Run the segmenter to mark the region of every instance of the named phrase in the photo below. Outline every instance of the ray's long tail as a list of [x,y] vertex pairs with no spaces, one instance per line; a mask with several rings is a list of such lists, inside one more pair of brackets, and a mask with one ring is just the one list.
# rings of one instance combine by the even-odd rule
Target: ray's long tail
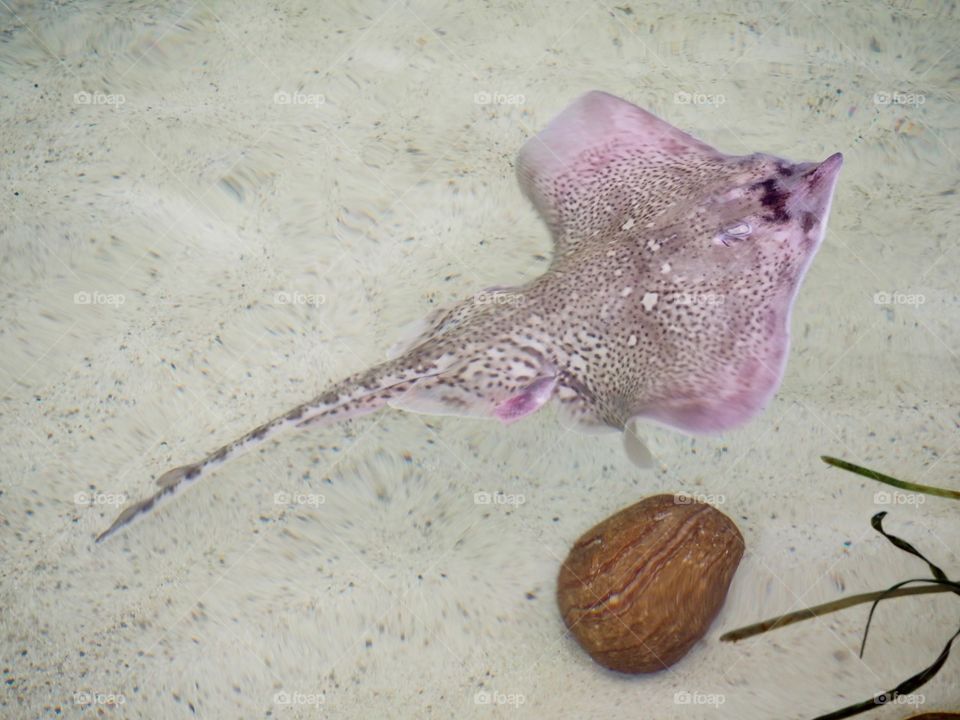
[[163,474],[157,481],[159,488],[154,494],[125,508],[108,528],[96,537],[98,543],[147,514],[163,503],[169,501],[220,465],[248,451],[287,429],[332,423],[374,411],[382,407],[391,399],[407,391],[416,379],[429,376],[421,368],[411,369],[399,358],[360,374],[345,379],[326,392],[261,425],[238,439],[218,449],[198,462],[174,468]]

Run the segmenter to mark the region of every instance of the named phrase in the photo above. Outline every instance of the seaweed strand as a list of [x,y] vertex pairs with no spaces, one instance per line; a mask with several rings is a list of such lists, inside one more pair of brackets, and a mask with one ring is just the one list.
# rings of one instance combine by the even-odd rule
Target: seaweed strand
[[[960,587],[957,583],[937,584],[931,586],[896,589],[891,592],[892,588],[887,590],[852,595],[836,600],[784,614],[725,633],[719,638],[723,642],[735,642],[804,620],[825,615],[833,612],[880,599],[889,599],[908,596],[955,592]],[[915,580],[931,583],[935,581],[923,578]]]
[[948,658],[953,641],[960,635],[960,628],[949,640],[941,653],[932,665],[907,679],[891,690],[879,694],[870,700],[855,704],[824,715],[818,716],[813,720],[838,720],[856,715],[870,710],[893,701],[900,696],[909,694],[918,689],[936,675]]
[[914,492],[918,492],[941,497],[960,500],[960,491],[956,491],[899,480],[890,476],[863,467],[852,463],[829,456],[821,456],[822,460],[828,464],[888,485]]

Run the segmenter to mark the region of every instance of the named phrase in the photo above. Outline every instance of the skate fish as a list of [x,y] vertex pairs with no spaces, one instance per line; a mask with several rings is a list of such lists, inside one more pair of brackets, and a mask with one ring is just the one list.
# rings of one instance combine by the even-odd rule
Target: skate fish
[[838,152],[820,163],[795,163],[763,153],[728,156],[626,101],[596,90],[580,97],[521,148],[516,166],[520,185],[549,228],[555,248],[552,263],[544,274],[520,286],[492,288],[434,313],[411,327],[382,363],[340,381],[315,398],[262,425],[197,462],[172,469],[159,478],[157,493],[125,509],[97,542],[146,513],[230,459],[284,430],[330,424],[389,406],[418,413],[494,418],[508,424],[527,416],[555,397],[565,421],[583,430],[627,430],[628,446],[634,421],[652,421],[690,433],[718,432],[743,424],[761,410],[780,384],[787,356],[791,310],[801,282],[823,238],[842,158]]

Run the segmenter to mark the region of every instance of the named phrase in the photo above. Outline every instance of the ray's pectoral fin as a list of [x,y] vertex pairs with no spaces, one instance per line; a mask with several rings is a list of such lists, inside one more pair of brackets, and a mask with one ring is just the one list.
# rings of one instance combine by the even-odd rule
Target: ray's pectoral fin
[[718,433],[741,426],[757,414],[766,406],[779,386],[783,376],[789,339],[785,326],[766,339],[766,346],[762,354],[748,357],[736,367],[704,370],[703,378],[695,390],[665,387],[660,397],[637,409],[632,419],[648,419],[689,433]]
[[610,229],[622,227],[623,223],[642,225],[669,211],[684,182],[694,182],[694,175],[663,171],[707,158],[725,158],[715,149],[635,105],[601,91],[591,91],[578,98],[521,148],[517,163],[518,179],[522,189],[542,216],[552,232],[557,258],[570,253],[597,238],[606,238]]
[[[467,417],[495,418],[506,424],[512,423],[538,410],[552,397],[557,384],[557,376],[553,368],[531,368],[529,363],[498,368],[491,363],[477,360],[465,362],[443,373],[419,379],[407,391],[387,402],[390,406],[404,411],[435,415],[449,415]],[[493,365],[490,369],[483,365]]]

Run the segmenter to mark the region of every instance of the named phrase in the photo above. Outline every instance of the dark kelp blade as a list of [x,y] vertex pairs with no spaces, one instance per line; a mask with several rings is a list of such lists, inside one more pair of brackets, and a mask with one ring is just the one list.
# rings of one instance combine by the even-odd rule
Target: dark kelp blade
[[[904,681],[890,691],[879,694],[870,700],[855,704],[826,715],[819,716],[814,720],[836,720],[853,716],[870,710],[893,701],[903,695],[908,695],[925,684],[937,674],[948,658],[953,641],[960,635],[959,628],[948,641],[942,651],[933,664]],[[906,584],[914,582],[927,582],[951,586],[955,592],[960,592],[960,584],[951,581],[942,570],[930,561],[911,544],[885,531],[882,526],[882,522],[887,513],[881,511],[871,518],[871,526],[898,548],[923,560],[929,567],[935,579],[908,580],[891,587],[873,602],[864,632],[860,653],[862,657],[870,625],[877,605],[887,594],[896,590]]]
[[932,665],[906,680],[893,689],[880,694],[869,700],[849,706],[825,715],[818,716],[813,720],[837,720],[850,717],[876,708],[891,702],[903,695],[907,695],[919,688],[935,676],[947,660],[953,642],[960,634],[959,629],[950,639],[937,659]]
[[[924,594],[938,592],[951,592],[956,593],[960,592],[960,583],[947,580],[917,578],[900,582],[880,593],[876,593],[869,613],[858,657],[862,658],[868,633],[877,604],[881,601],[893,597],[904,596],[908,594]],[[928,583],[937,586],[928,588],[913,588],[900,590],[911,583]]]
[[[916,578],[897,583],[883,592],[862,594],[785,615],[733,631],[724,635],[720,640],[735,641],[811,617],[815,617],[847,607],[872,600],[872,604],[866,625],[860,651],[862,657],[867,637],[874,613],[880,601],[894,597],[900,597],[910,594],[925,594],[929,592],[951,592],[960,595],[960,583],[950,580],[942,570],[908,542],[885,531],[882,525],[886,512],[879,512],[871,518],[871,526],[897,548],[926,562],[934,578]],[[948,641],[937,659],[928,667],[902,682],[893,689],[879,694],[870,699],[815,718],[813,720],[837,720],[858,715],[894,701],[899,697],[909,694],[921,687],[936,675],[948,659],[953,642],[960,634],[959,628]],[[927,588],[903,588],[911,583],[923,583],[935,586]]]
[[[871,519],[871,526],[882,535],[896,547],[923,560],[928,565],[934,578],[938,583],[953,587],[955,592],[960,591],[960,586],[950,580],[942,570],[928,559],[911,544],[904,540],[885,531],[882,526],[882,522],[887,513],[883,511],[874,515]],[[865,628],[860,650],[860,657],[862,658],[871,622],[879,601],[900,587],[911,582],[918,582],[914,580],[908,580],[891,587],[873,602],[870,610]]]
[[908,542],[886,532],[882,526],[882,522],[887,513],[886,511],[882,511],[875,514],[871,519],[871,524],[874,529],[885,537],[894,545],[900,549],[913,555],[923,560],[927,563],[933,575],[936,579],[949,582],[949,580],[944,572],[929,560],[913,546]]

